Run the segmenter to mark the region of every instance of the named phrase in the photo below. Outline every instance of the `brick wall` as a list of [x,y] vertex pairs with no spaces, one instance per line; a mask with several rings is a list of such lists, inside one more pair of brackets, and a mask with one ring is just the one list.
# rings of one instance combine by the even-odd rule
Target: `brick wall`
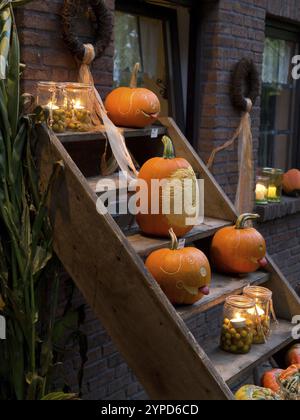
[[[300,6],[298,0],[220,0],[212,3],[208,0],[210,5],[206,13],[198,17],[202,22],[202,63],[201,70],[202,90],[199,120],[198,150],[203,160],[207,159],[213,147],[221,144],[230,138],[239,121],[239,115],[231,106],[229,98],[229,84],[232,67],[243,56],[252,57],[261,70],[266,14],[278,18],[289,19],[300,25]],[[37,0],[18,13],[18,20],[22,50],[22,58],[27,67],[24,77],[24,89],[33,92],[37,80],[76,80],[76,63],[66,49],[61,39],[60,12],[64,0]],[[83,328],[88,337],[89,347],[83,390],[85,399],[135,399],[144,398],[145,394],[105,331],[95,318],[90,309],[86,306],[86,318]],[[299,282],[300,264],[298,255],[300,250],[300,214],[287,217],[263,224],[260,228],[267,240],[269,250],[280,267],[294,286]],[[217,157],[214,172],[216,178],[230,197],[234,198],[237,176],[236,147]],[[217,329],[220,321],[220,307],[189,321],[189,326],[200,343],[209,337],[212,328]],[[93,71],[101,93],[105,94],[112,84],[113,56],[113,46],[111,46],[104,57],[95,62]],[[67,354],[64,371],[64,378],[76,392],[76,370],[80,364],[76,348]],[[257,150],[260,120],[260,104],[258,100],[252,114],[255,155]],[[83,303],[83,299],[77,290],[73,305],[77,306]],[[114,1],[109,0],[108,3],[113,10]],[[81,26],[82,35],[89,36]],[[63,302],[65,282],[61,296]]]
[[[61,12],[63,4],[63,0],[36,0],[24,7],[17,10],[17,20],[19,31],[19,35],[22,48],[21,53],[21,58],[22,62],[26,63],[26,69],[23,75],[23,87],[26,92],[34,93],[37,81],[47,81],[51,80],[59,82],[70,81],[77,81],[77,65],[74,59],[65,46],[62,39],[62,33]],[[105,95],[109,90],[112,84],[113,64],[113,58],[114,50],[112,44],[106,51],[103,57],[94,61],[92,68],[95,82],[102,95]],[[75,24],[79,35],[86,41],[91,40],[91,33],[90,26],[82,15]],[[107,0],[107,4],[112,11],[114,8],[114,0]]]

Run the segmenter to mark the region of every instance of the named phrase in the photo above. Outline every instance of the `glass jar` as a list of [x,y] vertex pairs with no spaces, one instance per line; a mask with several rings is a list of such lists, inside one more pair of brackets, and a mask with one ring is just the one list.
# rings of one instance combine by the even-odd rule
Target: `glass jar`
[[271,334],[271,326],[272,304],[272,292],[268,289],[263,287],[257,286],[248,286],[243,291],[244,295],[254,300],[256,304],[253,314],[255,316],[253,338],[253,344],[265,344],[267,340]]
[[220,346],[222,350],[235,354],[245,354],[250,352],[252,346],[255,316],[254,317],[255,307],[255,301],[252,299],[245,296],[231,296],[226,299],[224,307],[224,316],[222,329]]
[[275,203],[280,203],[281,201],[282,193],[283,177],[284,173],[283,170],[279,169],[271,168],[263,168],[262,173],[265,176],[269,177],[268,198],[268,202]]
[[65,101],[64,93],[60,85],[54,82],[39,82],[37,88],[37,105],[43,108],[38,117],[38,122],[46,122],[49,127],[53,129],[57,133],[61,133],[65,131],[66,127],[66,115],[64,107]]
[[89,107],[89,103],[92,92],[92,88],[89,84],[73,83],[68,83],[64,85],[65,96],[66,98],[65,106],[66,112],[66,124],[67,130],[81,132],[87,132],[92,130],[93,126],[92,127],[91,113]]
[[257,176],[256,183],[255,198],[256,196],[256,204],[260,205],[264,205],[268,204],[268,194],[269,182],[269,178],[267,177],[261,176]]

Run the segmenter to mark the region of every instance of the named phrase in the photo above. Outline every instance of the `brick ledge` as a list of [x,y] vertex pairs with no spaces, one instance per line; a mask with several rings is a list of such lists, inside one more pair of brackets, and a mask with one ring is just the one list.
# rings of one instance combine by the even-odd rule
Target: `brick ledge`
[[277,203],[265,205],[256,205],[256,212],[261,216],[260,223],[264,223],[265,222],[270,221],[281,218],[298,213],[300,213],[300,198],[288,197],[284,196],[281,203]]

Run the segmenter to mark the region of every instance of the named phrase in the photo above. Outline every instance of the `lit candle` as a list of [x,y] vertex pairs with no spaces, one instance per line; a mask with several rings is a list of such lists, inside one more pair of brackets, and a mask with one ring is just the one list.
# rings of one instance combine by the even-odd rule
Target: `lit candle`
[[266,198],[267,193],[267,189],[264,185],[260,184],[257,184],[256,187],[256,200],[259,201],[264,201]]
[[275,186],[270,186],[268,190],[268,198],[271,199],[277,199],[277,187]]
[[56,105],[51,101],[45,106],[50,110],[57,110],[60,108]]
[[74,109],[80,109],[78,110],[83,109],[84,109],[84,106],[81,105],[81,101],[79,100],[73,100],[72,102]]
[[254,308],[249,310],[248,313],[252,315],[257,315],[255,316],[263,317],[265,315],[265,311],[258,305],[256,305],[256,309]]
[[246,319],[242,317],[238,314],[237,313],[236,318],[230,320],[230,322],[233,328],[238,329],[245,328],[246,326]]

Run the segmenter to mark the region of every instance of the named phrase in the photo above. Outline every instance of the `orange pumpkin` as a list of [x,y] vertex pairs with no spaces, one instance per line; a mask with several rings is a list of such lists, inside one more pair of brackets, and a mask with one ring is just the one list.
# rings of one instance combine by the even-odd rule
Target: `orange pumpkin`
[[287,354],[286,359],[287,366],[293,365],[296,364],[300,364],[300,344],[294,344],[289,350]]
[[187,247],[182,249],[178,249],[178,240],[172,229],[170,229],[170,234],[172,241],[171,248],[158,250],[152,253],[146,260],[146,266],[150,272],[159,284],[166,295],[173,304],[193,304],[203,298],[203,296],[209,294],[209,287],[211,280],[211,271],[209,262],[203,252],[193,247]]
[[272,391],[276,392],[276,393],[280,391],[280,385],[278,380],[280,375],[284,372],[283,371],[282,369],[274,369],[267,372],[263,375],[262,382],[262,386],[265,388],[271,389]]
[[[139,173],[138,179],[146,182],[148,188],[147,195],[143,200],[148,202],[148,208],[137,215],[136,220],[142,232],[149,235],[164,237],[168,237],[170,228],[172,228],[178,237],[182,237],[193,228],[189,219],[197,215],[197,181],[196,176],[191,166],[188,161],[182,158],[175,158],[174,149],[171,139],[164,135],[162,140],[164,144],[164,152],[163,157],[158,157],[148,160],[142,167]],[[152,200],[154,196],[157,197],[158,205],[156,211],[153,211]],[[162,183],[162,187],[159,188],[153,184],[154,179]],[[182,211],[178,211],[179,206]]]
[[286,173],[284,174],[283,181],[283,188],[285,193],[287,194],[291,194],[296,191],[300,191],[300,171],[296,169],[291,169]]
[[266,244],[264,239],[260,233],[255,229],[251,227],[246,227],[246,222],[249,220],[254,220],[259,218],[259,215],[251,214],[243,214],[238,219],[235,226],[223,228],[216,233],[213,239],[211,247],[211,258],[214,265],[218,271],[230,274],[232,273],[245,274],[257,271],[260,267],[264,266],[268,263],[265,258],[266,254]]
[[158,97],[150,90],[143,88],[137,88],[137,74],[139,70],[139,64],[137,64],[133,71],[130,87],[120,87],[112,91],[107,97],[105,101],[105,107],[112,122],[117,126],[143,128],[154,123],[157,119],[161,109]]

